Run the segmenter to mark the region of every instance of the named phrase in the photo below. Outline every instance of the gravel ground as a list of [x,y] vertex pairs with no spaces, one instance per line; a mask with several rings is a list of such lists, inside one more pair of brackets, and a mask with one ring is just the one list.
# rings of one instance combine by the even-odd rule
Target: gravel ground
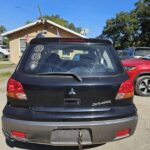
[[[150,109],[150,98],[139,97],[135,96],[134,100],[137,107],[138,108],[139,120],[136,132],[135,133],[132,137],[119,141],[108,143],[102,146],[97,147],[93,148],[90,148],[90,150],[135,150],[133,149],[140,150],[150,150]],[[12,148],[15,150],[19,150],[22,148],[24,149],[33,150],[73,150],[73,148],[67,148],[61,147],[63,148],[50,147],[39,145],[29,145],[23,144],[18,143],[17,147],[21,147],[19,148]],[[1,103],[0,108],[0,115],[2,115],[2,111],[4,106],[6,103],[6,92],[5,94],[6,80],[8,79],[6,79],[0,82],[0,99]],[[3,135],[1,129],[0,131],[0,150],[10,150],[11,148],[6,145],[4,136]],[[1,127],[1,122],[0,124],[0,129]]]

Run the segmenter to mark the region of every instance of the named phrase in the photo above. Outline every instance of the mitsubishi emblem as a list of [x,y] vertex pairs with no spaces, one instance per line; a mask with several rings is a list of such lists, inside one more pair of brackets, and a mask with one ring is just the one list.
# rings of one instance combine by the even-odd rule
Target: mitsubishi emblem
[[76,95],[76,93],[74,89],[72,87],[70,91],[68,94],[71,95]]

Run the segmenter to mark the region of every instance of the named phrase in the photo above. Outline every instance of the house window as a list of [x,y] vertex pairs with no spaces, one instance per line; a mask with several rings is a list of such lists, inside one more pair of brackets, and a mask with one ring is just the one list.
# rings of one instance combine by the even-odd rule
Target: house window
[[25,39],[20,39],[20,53],[23,54],[27,46],[26,41]]

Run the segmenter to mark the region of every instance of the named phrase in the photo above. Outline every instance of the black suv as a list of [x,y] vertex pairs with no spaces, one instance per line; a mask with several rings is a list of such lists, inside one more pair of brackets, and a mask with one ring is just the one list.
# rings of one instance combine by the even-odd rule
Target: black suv
[[124,138],[130,136],[134,133],[137,123],[137,113],[135,105],[133,103],[134,89],[133,84],[129,79],[122,66],[116,52],[113,48],[111,42],[107,40],[93,39],[63,38],[35,38],[30,43],[19,63],[15,71],[8,82],[7,89],[7,104],[4,109],[2,118],[3,130],[7,140],[50,145],[59,146],[70,146],[100,144]]

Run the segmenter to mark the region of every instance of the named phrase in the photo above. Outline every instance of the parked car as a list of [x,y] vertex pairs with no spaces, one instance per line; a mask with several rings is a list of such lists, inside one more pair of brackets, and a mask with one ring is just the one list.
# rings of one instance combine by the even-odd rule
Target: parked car
[[121,60],[124,59],[132,58],[133,56],[133,49],[126,49],[124,50],[117,50],[117,53],[119,57]]
[[145,56],[140,58],[135,58],[122,60],[123,65],[124,65],[127,72],[131,80],[134,81],[135,85],[135,91],[138,95],[143,96],[150,96],[150,54],[149,54]]
[[140,58],[145,56],[149,54],[150,54],[150,47],[140,47],[135,49],[133,54],[134,58]]
[[9,54],[9,50],[8,47],[4,45],[0,45],[0,61],[3,60],[4,60],[8,59],[10,52]]
[[[4,135],[5,135],[8,142],[13,144],[13,142],[20,141],[30,143],[43,144],[57,146],[74,146],[91,145],[106,143],[131,136],[135,131],[137,123],[137,111],[133,102],[134,90],[133,82],[129,78],[121,64],[114,49],[113,48],[111,42],[107,40],[93,39],[63,38],[35,38],[30,43],[19,63],[15,71],[9,80],[7,86],[7,103],[3,112],[2,123]],[[64,54],[69,56],[64,58]],[[73,59],[78,55],[78,58]]]
[[150,54],[150,47],[139,47],[135,48],[128,48],[123,50],[119,50],[117,51],[118,53],[119,58],[120,56],[120,59],[124,59],[135,58],[139,58],[144,56],[148,54]]

